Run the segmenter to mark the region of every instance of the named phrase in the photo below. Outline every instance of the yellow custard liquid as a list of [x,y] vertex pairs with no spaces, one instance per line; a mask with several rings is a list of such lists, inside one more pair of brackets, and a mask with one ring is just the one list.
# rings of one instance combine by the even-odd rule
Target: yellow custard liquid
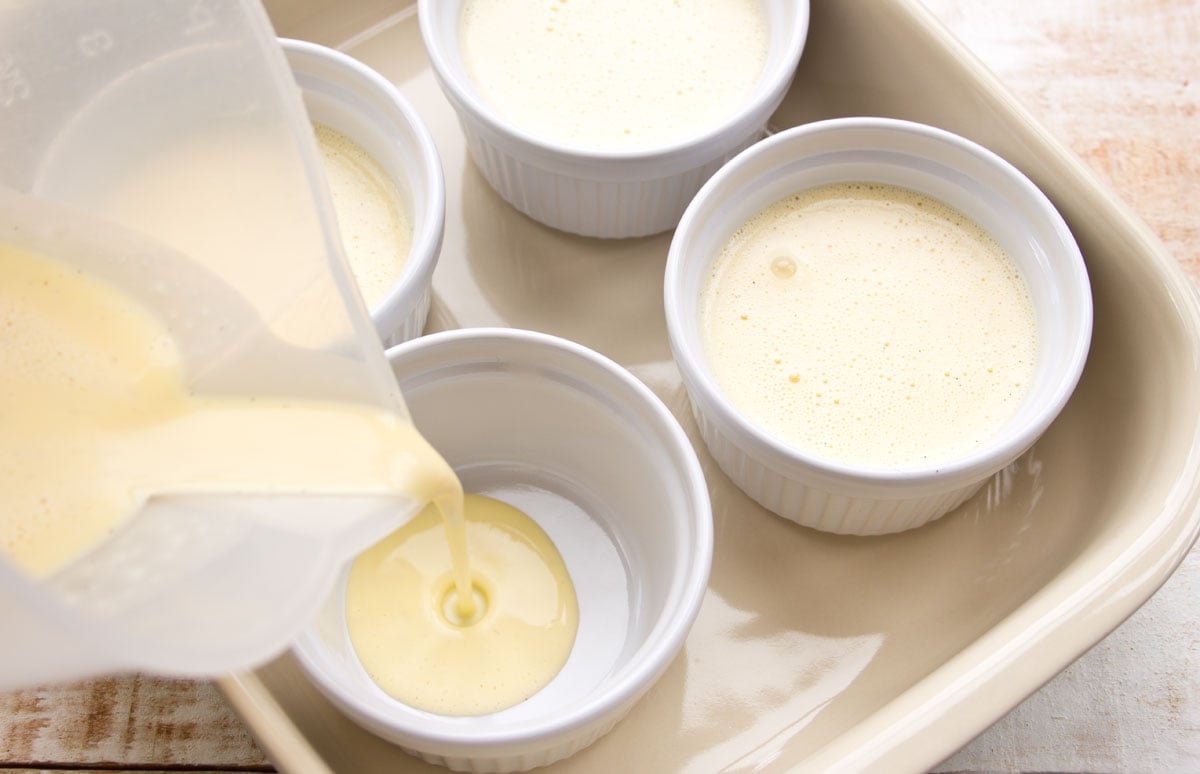
[[660,145],[695,137],[734,114],[755,90],[766,60],[770,32],[762,0],[466,0],[458,28],[459,52],[467,73],[482,96],[506,119],[536,135],[585,148],[626,149]]
[[362,664],[373,680],[394,698],[412,707],[443,715],[482,715],[502,710],[524,701],[548,683],[565,664],[574,643],[578,619],[577,601],[569,574],[553,543],[529,516],[503,502],[470,493],[465,498],[466,537],[470,545],[471,573],[475,610],[465,614],[455,608],[456,596],[442,518],[431,508],[364,553],[352,565],[346,592],[346,619],[351,641]]
[[[0,548],[0,556],[33,577],[49,576],[108,537],[155,495],[187,493],[395,494],[433,505],[355,563],[353,593],[364,595],[363,574],[385,580],[387,584],[365,583],[366,601],[348,619],[353,630],[382,633],[383,641],[401,643],[381,656],[393,665],[372,668],[386,690],[397,692],[395,679],[412,679],[416,692],[399,693],[419,708],[456,714],[477,714],[523,700],[557,674],[573,644],[577,618],[573,588],[556,550],[539,528],[521,512],[485,498],[468,497],[469,526],[463,519],[463,492],[455,473],[406,419],[378,409],[340,403],[195,396],[186,389],[181,358],[170,332],[131,296],[69,265],[0,244]],[[417,643],[430,643],[430,622],[451,621],[439,635],[450,645],[417,651]],[[393,578],[407,555],[426,576]],[[366,663],[379,663],[370,646],[374,636],[355,639]],[[432,683],[455,701],[429,699]]]
[[1013,260],[990,234],[968,217],[937,200],[906,188],[872,183],[839,183],[805,190],[769,206],[742,225],[722,249],[701,292],[699,317],[705,357],[719,387],[748,418],[788,444],[821,457],[856,465],[898,467],[931,464],[968,454],[995,433],[1018,409],[1032,379],[1038,344],[1036,318],[1027,284]]
[[401,275],[411,247],[412,228],[396,185],[376,160],[350,138],[323,124],[313,124],[346,257],[368,308],[374,308],[386,297]]

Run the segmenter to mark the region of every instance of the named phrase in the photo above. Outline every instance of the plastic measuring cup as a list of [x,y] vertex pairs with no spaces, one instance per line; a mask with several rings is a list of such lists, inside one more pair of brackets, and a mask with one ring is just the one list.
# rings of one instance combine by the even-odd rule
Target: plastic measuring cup
[[[195,393],[352,401],[405,412],[378,339],[345,263],[320,174],[317,151],[298,91],[261,6],[252,0],[9,0],[0,11],[0,240],[73,262],[127,290],[169,322],[183,353],[189,386]],[[0,614],[10,634],[0,646],[0,688],[129,669],[208,675],[250,666],[280,651],[307,623],[339,567],[354,553],[414,512],[418,503],[380,497],[210,496],[158,498],[87,557],[39,583],[0,561]]]

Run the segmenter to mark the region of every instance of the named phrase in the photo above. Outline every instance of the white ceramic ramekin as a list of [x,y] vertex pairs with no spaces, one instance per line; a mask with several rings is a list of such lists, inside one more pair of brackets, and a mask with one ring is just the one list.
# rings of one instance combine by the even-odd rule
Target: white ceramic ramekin
[[490,772],[523,770],[565,758],[604,735],[658,678],[681,647],[705,593],[712,552],[711,511],[705,481],[693,449],[673,416],[645,385],[615,363],[579,345],[544,334],[510,329],[467,329],[424,336],[387,352],[416,426],[457,470],[465,488],[507,501],[533,517],[557,545],[575,585],[579,608],[579,629],[574,648],[562,671],[542,690],[517,707],[481,717],[442,717],[407,707],[381,692],[359,664],[345,631],[343,576],[312,628],[296,643],[296,656],[320,689],[355,722],[426,760],[463,771]]
[[416,111],[392,84],[360,61],[332,49],[304,41],[280,40],[311,119],[346,135],[375,159],[396,184],[412,224],[412,243],[402,273],[385,298],[369,311],[385,347],[419,336],[423,331],[430,304],[432,275],[441,249],[445,215],[445,192],[442,168],[433,139]]
[[691,198],[706,180],[730,158],[762,137],[766,123],[788,90],[806,38],[809,19],[809,0],[764,0],[770,38],[764,71],[754,92],[738,112],[721,123],[681,142],[631,151],[604,151],[584,149],[540,138],[503,119],[477,92],[466,72],[458,48],[458,23],[463,0],[418,0],[420,30],[437,80],[459,117],[471,156],[492,187],[519,211],[548,226],[580,235],[610,238],[645,236],[674,228]]
[[[1092,306],[1089,281],[1080,251],[1066,225],[1049,200],[1023,174],[991,152],[956,135],[924,125],[882,118],[844,118],[812,123],[773,136],[738,156],[707,183],[684,214],[670,248],[665,281],[665,306],[670,342],[705,442],[723,471],[745,492],[769,510],[801,524],[826,531],[864,535],[888,533],[919,526],[956,508],[989,478],[1028,449],[1062,409],[1080,377],[1090,343]],[[724,397],[705,364],[697,313],[700,293],[711,262],[735,229],[766,206],[797,191],[824,184],[852,181],[871,181],[907,187],[934,197],[965,213],[991,233],[1008,252],[1029,283],[1038,326],[1039,348],[1032,386],[1013,418],[989,441],[968,456],[938,466],[891,469],[856,467],[819,458],[791,447],[750,422]]]

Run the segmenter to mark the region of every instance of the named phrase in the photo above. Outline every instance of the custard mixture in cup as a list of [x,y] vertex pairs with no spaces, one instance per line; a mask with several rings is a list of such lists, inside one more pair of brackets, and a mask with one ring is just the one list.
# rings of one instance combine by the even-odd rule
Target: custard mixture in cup
[[346,258],[385,346],[402,342],[422,334],[430,305],[432,276],[439,254],[444,229],[445,195],[442,168],[433,139],[418,114],[392,83],[349,55],[312,43],[294,40],[281,41],[315,132]]
[[777,134],[741,154],[711,179],[688,208],[671,244],[665,279],[665,307],[670,340],[704,440],[720,467],[745,492],[769,510],[800,524],[832,532],[871,535],[913,528],[950,512],[1031,446],[1065,405],[1082,372],[1090,341],[1092,314],[1090,287],[1082,256],[1064,221],[1044,194],[1011,164],[968,140],[929,126],[882,118],[845,118],[808,124]]
[[[521,770],[554,762],[586,747],[608,731],[658,679],[679,651],[704,597],[711,562],[712,524],[707,488],[695,452],[673,416],[645,385],[615,363],[579,345],[546,334],[510,329],[467,329],[427,335],[387,352],[417,428],[455,469],[467,492],[490,497],[527,514],[540,529],[526,544],[552,542],[573,586],[577,620],[569,654],[544,685],[523,700],[495,703],[495,695],[520,678],[490,652],[513,644],[499,615],[481,620],[482,627],[502,633],[498,640],[471,651],[463,641],[485,633],[462,630],[449,617],[426,631],[403,626],[393,629],[390,642],[375,643],[388,615],[407,603],[404,588],[445,546],[444,532],[432,521],[430,533],[379,544],[348,567],[312,627],[296,644],[297,658],[320,690],[354,721],[426,760],[458,770],[488,772]],[[490,549],[482,532],[467,533],[472,579],[486,596],[487,611],[523,601],[504,596],[529,579],[530,567],[483,562]],[[382,565],[389,595],[378,611],[363,604],[363,591]],[[415,596],[427,606],[450,581],[429,569],[433,583]],[[392,691],[383,689],[394,666],[407,675]],[[374,642],[389,658],[372,660]],[[530,669],[545,666],[533,658]]]
[[519,211],[552,228],[583,235],[610,238],[643,236],[673,229],[696,190],[728,159],[758,139],[790,84],[808,32],[808,0],[743,0],[682,4],[664,0],[623,0],[600,3],[498,2],[494,0],[419,0],[420,29],[436,78],[458,115],[473,159],[492,187]]

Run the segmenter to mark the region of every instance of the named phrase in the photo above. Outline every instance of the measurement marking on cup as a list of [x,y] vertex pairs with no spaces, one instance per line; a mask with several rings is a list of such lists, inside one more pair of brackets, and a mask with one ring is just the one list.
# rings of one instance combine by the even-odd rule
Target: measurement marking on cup
[[21,70],[16,65],[12,54],[2,53],[0,57],[0,107],[8,108],[13,106],[19,101],[24,101],[30,99],[33,93],[32,86]]
[[92,58],[111,51],[114,46],[114,37],[108,29],[99,28],[79,35],[76,40],[76,45],[79,51],[84,57]]
[[216,22],[215,16],[206,0],[196,0],[189,8],[187,16],[189,22],[182,32],[186,35],[192,35],[200,33],[212,27]]

